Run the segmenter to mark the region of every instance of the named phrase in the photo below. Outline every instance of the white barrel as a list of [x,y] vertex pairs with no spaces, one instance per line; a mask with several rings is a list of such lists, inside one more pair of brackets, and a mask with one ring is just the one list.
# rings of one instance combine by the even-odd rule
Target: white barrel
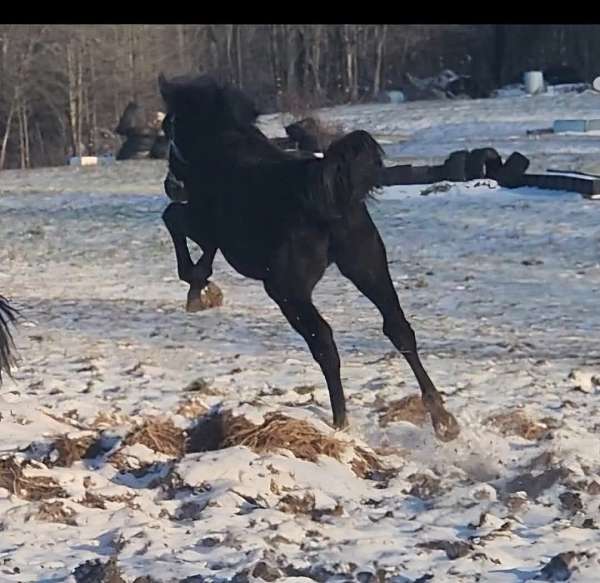
[[525,89],[528,94],[533,95],[544,92],[544,79],[542,71],[529,71],[524,73],[524,81]]
[[593,82],[593,88],[595,91],[600,92],[600,77],[596,77]]

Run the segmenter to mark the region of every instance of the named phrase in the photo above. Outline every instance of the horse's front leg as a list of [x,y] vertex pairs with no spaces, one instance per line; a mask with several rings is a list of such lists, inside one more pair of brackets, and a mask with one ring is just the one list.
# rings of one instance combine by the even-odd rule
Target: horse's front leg
[[[212,266],[217,251],[217,247],[208,242],[196,228],[189,215],[191,209],[182,203],[173,202],[163,212],[163,220],[168,230],[173,242],[176,254],[178,275],[181,280],[187,282],[190,286],[187,299],[186,311],[195,312],[206,307],[201,291],[208,286],[209,279],[213,272]],[[196,264],[192,260],[187,243],[188,237],[201,247],[203,254]]]
[[165,225],[170,235],[174,245],[176,255],[178,276],[180,280],[187,282],[191,285],[193,280],[194,265],[187,245],[186,234],[186,209],[184,203],[174,202],[169,205],[163,213],[162,218]]

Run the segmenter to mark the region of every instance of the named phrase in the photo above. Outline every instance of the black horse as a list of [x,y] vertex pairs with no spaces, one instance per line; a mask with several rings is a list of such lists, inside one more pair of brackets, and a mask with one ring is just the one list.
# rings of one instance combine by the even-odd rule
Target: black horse
[[[165,127],[171,142],[170,171],[186,188],[188,203],[173,202],[162,215],[174,242],[180,278],[190,284],[190,295],[206,286],[217,250],[221,251],[228,262],[242,275],[262,281],[267,294],[276,302],[292,327],[304,337],[327,382],[335,427],[347,426],[345,401],[340,375],[340,361],[331,328],[312,303],[312,291],[330,264],[334,263],[379,310],[383,317],[383,332],[404,356],[418,380],[424,405],[430,413],[436,434],[445,441],[455,438],[460,431],[456,420],[444,407],[443,400],[420,361],[414,333],[401,308],[388,269],[385,247],[364,203],[375,188],[382,165],[382,150],[366,131],[355,131],[332,143],[323,158],[297,159],[276,147],[254,126],[258,113],[252,101],[240,91],[220,84],[210,77],[178,78],[168,81],[161,74],[158,85],[168,110]],[[187,248],[186,235],[200,245],[204,254],[194,266]]]
[[11,307],[6,299],[0,295],[0,384],[2,381],[2,374],[7,372],[10,376],[11,368],[15,363],[14,352],[13,354],[14,347],[13,340],[10,331],[9,326],[15,322],[16,318],[16,311]]

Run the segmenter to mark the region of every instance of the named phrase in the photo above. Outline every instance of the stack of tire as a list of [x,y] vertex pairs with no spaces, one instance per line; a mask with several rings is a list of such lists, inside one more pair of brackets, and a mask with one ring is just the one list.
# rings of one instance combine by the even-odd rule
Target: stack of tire
[[380,186],[385,186],[407,184],[428,184],[445,180],[453,182],[463,182],[478,179],[488,178],[495,180],[503,187],[512,188],[521,184],[521,180],[529,166],[529,160],[519,152],[514,152],[503,162],[497,151],[492,148],[483,148],[470,151],[464,150],[452,152],[442,165],[432,166],[423,166],[401,165],[383,168],[381,173]]
[[132,101],[125,108],[115,132],[125,139],[116,157],[117,160],[135,160],[152,158],[157,159],[166,159],[168,154],[168,141],[161,129],[160,124],[164,115],[160,113],[156,113],[151,121],[147,120],[146,112],[143,107]]

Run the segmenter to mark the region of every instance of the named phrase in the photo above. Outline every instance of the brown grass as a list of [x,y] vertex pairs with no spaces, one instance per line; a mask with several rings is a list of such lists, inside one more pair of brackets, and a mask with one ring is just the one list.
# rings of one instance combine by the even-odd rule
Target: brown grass
[[22,465],[13,457],[10,457],[0,460],[0,487],[7,489],[10,493],[31,501],[35,501],[58,497],[66,497],[67,495],[63,489],[54,479],[44,476],[25,476]]
[[417,426],[422,426],[427,423],[428,417],[428,413],[423,404],[420,394],[411,394],[399,400],[393,401],[382,407],[378,423],[382,426],[386,426],[390,423],[400,421],[405,421]]
[[548,434],[549,430],[547,426],[539,421],[529,418],[521,409],[515,409],[505,413],[501,413],[493,415],[484,420],[484,424],[492,426],[505,436],[518,436],[531,441],[536,441],[542,439]]
[[127,445],[141,444],[156,452],[164,454],[172,457],[179,458],[183,456],[185,448],[185,434],[183,430],[175,426],[171,419],[161,419],[157,417],[149,417],[127,435],[122,444]]
[[[208,451],[242,445],[248,447],[257,453],[287,449],[297,458],[313,462],[317,461],[321,454],[341,461],[344,453],[353,445],[324,434],[311,424],[303,420],[295,419],[279,413],[266,414],[264,422],[260,425],[256,425],[242,416],[234,416],[229,410],[219,414],[210,416],[199,424],[191,433],[188,445],[188,452]],[[373,471],[381,469],[381,464],[375,455],[359,447],[353,447],[355,455],[351,463],[352,470],[359,476],[364,477]]]

